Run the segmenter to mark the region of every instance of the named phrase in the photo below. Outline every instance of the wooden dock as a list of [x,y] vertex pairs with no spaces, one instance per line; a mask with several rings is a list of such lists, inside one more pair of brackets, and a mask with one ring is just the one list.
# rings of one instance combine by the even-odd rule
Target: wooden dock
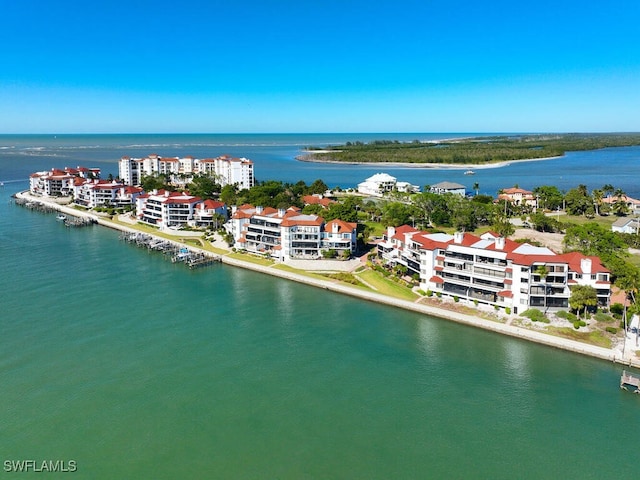
[[161,252],[171,259],[171,263],[183,263],[191,269],[206,267],[222,261],[221,257],[206,253],[193,251],[172,241],[154,237],[151,235],[138,232],[124,232],[120,235],[120,239],[128,243],[132,243],[150,250]]
[[620,388],[626,390],[636,393],[640,394],[640,378],[634,376],[627,373],[624,369],[620,381]]

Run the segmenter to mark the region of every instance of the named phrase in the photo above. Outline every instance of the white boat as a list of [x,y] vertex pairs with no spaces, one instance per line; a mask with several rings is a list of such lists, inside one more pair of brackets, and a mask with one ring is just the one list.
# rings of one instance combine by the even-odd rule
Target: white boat
[[66,216],[62,214],[58,214],[56,217],[56,220],[61,221],[63,221],[67,219],[67,217]]
[[468,170],[464,172],[464,175],[473,175],[476,173],[472,170]]

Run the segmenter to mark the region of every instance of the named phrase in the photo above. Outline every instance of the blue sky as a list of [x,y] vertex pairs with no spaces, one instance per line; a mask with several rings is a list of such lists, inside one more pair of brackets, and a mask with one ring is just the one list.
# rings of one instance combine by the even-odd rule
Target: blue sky
[[0,133],[83,133],[208,132],[213,133],[294,132],[547,132],[640,131],[640,1],[590,2],[567,0],[527,2],[442,0],[398,1],[217,1],[111,1],[107,2],[0,0]]

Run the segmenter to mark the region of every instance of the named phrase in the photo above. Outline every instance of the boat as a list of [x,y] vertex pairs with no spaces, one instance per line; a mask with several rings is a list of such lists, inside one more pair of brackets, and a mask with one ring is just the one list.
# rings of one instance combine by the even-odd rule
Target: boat
[[66,216],[62,214],[59,214],[56,216],[56,220],[60,221],[64,221],[68,218]]
[[472,170],[468,170],[464,172],[464,175],[473,175],[476,173]]

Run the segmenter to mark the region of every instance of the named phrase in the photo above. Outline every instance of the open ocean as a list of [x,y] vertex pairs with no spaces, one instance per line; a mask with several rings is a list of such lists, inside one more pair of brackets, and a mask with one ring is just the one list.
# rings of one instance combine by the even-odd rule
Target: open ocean
[[480,190],[490,194],[516,183],[525,189],[550,183],[566,190],[584,182],[590,189],[610,183],[639,198],[640,147],[571,153],[562,159],[520,164],[478,172],[471,180],[459,171],[330,166],[298,162],[292,158],[305,146],[384,138],[405,140],[462,137],[471,134],[341,135],[118,135],[0,136],[0,302],[0,456],[7,479],[21,475],[6,473],[8,462],[22,460],[76,462],[73,478],[104,479],[247,478],[310,479],[415,479],[419,478],[568,479],[634,478],[637,474],[636,446],[640,428],[640,396],[619,390],[620,366],[223,265],[192,271],[118,240],[118,233],[102,227],[67,229],[53,215],[36,213],[12,204],[11,194],[28,187],[27,176],[35,170],[82,165],[117,174],[117,160],[123,155],[191,155],[205,158],[226,153],[253,159],[257,178],[311,182],[320,177],[331,186],[351,187],[378,170],[421,185],[443,180],[480,183]]

